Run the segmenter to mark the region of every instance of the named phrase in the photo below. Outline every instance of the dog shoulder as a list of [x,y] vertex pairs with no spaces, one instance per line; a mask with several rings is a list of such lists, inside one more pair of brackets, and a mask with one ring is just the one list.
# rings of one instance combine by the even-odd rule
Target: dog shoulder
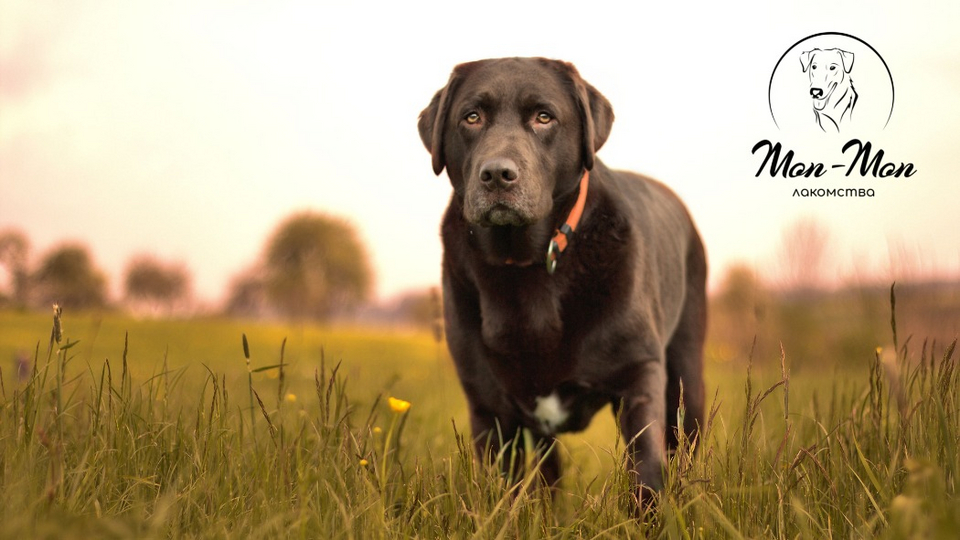
[[664,183],[649,176],[626,170],[609,170],[606,176],[606,190],[618,209],[631,223],[644,228],[668,222],[682,224],[691,221],[688,211],[678,195]]

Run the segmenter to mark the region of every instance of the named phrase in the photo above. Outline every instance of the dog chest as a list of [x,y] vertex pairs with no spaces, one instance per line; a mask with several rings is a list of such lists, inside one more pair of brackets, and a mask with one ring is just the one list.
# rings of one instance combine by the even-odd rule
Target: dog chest
[[545,394],[515,400],[525,419],[525,424],[536,432],[543,435],[553,435],[557,433],[585,429],[596,412],[610,401],[609,397],[593,388],[588,383],[568,381],[555,387]]
[[536,406],[533,411],[533,416],[538,420],[545,431],[552,432],[564,424],[569,416],[569,412],[560,399],[558,393],[555,391],[546,396],[539,396],[535,398]]
[[536,276],[529,270],[519,269],[515,272],[501,271],[507,278],[484,284],[481,288],[480,299],[481,334],[484,344],[492,351],[503,356],[543,356],[551,354],[560,344],[564,337],[564,326],[557,292],[552,289],[555,284],[541,279],[530,279]]

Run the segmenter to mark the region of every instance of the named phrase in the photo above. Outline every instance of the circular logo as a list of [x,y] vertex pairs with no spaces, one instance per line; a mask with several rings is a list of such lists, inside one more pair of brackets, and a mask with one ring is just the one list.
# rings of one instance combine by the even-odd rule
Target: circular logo
[[768,90],[769,109],[774,122],[779,129],[799,132],[852,133],[884,129],[892,117],[895,98],[893,77],[887,64],[877,50],[861,39],[849,34],[834,32],[823,32],[803,38],[790,47],[779,59],[771,75]]

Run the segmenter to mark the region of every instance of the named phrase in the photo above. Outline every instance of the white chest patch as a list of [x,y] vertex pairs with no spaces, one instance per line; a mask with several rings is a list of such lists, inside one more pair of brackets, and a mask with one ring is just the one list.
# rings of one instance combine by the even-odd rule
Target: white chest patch
[[569,415],[568,411],[564,409],[562,403],[555,392],[547,396],[536,398],[536,407],[534,411],[534,415],[541,423],[547,432],[552,432],[566,421]]

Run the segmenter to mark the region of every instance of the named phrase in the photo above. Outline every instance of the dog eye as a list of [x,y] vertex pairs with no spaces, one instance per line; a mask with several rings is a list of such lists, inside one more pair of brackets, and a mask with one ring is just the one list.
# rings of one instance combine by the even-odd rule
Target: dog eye
[[833,71],[835,71],[836,70],[836,66],[830,66],[830,70]]
[[476,112],[470,112],[464,117],[464,121],[468,124],[475,125],[479,123],[481,119],[479,114]]
[[545,112],[539,112],[536,117],[537,122],[541,124],[547,124],[551,122],[553,118],[549,113]]
[[816,64],[812,64],[811,69],[817,69],[817,65]]

